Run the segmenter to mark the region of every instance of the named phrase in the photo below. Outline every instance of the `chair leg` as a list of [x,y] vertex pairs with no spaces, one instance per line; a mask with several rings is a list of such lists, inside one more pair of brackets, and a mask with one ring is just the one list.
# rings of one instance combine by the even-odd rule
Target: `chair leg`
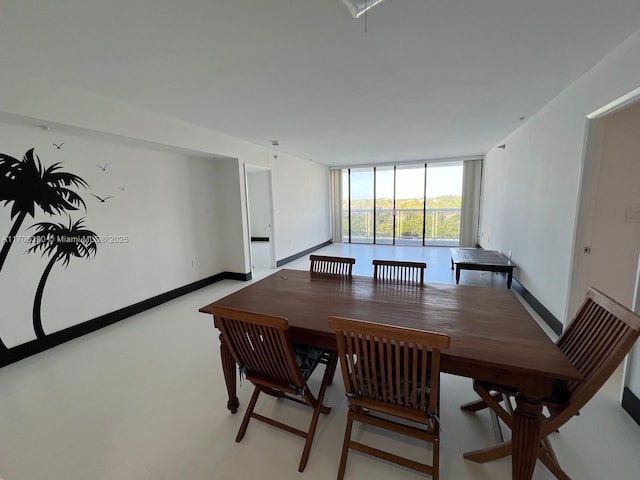
[[546,452],[546,453],[555,463],[559,463],[552,446],[547,436],[541,440],[541,445]]
[[[461,405],[460,409],[464,411],[475,412],[482,410],[488,407],[486,403],[482,400],[476,401]],[[499,393],[495,393],[491,395],[495,399],[499,401],[503,396]]]
[[[328,385],[332,385],[335,374],[336,368],[338,363],[337,360],[337,356],[335,362],[333,362],[330,374]],[[327,369],[329,366],[330,365],[327,365]]]
[[504,438],[498,415],[492,410],[490,410],[490,416],[495,438],[497,443],[504,443]]
[[250,419],[251,417],[261,390],[257,386],[253,393],[246,411],[236,438],[236,442],[240,442],[244,436]]
[[[513,429],[512,425],[513,423],[513,413],[510,414],[511,406],[508,396],[504,396],[500,393],[492,393],[483,386],[474,382],[474,389],[488,407],[511,429]],[[505,407],[501,406],[501,402],[506,399]]]
[[508,456],[512,454],[512,445],[510,440],[501,444],[483,449],[465,453],[463,457],[467,460],[473,461],[479,463],[483,463],[493,461]]
[[320,413],[329,413],[330,409],[322,404],[329,383],[335,370],[337,359],[337,355],[332,352],[329,362],[326,366],[318,396],[314,403],[313,395],[308,390],[305,390],[305,396],[309,396],[308,400],[314,407],[313,415],[306,438],[305,445],[299,467],[299,472],[303,472],[307,464]]
[[435,438],[432,444],[432,467],[433,471],[432,472],[432,476],[433,480],[439,480],[439,458],[440,454],[439,449],[439,438]]
[[569,476],[565,473],[561,467],[560,467],[552,447],[550,443],[546,437],[541,442],[538,452],[538,457],[551,473],[559,480],[571,480]]
[[353,417],[351,412],[349,409],[347,423],[344,436],[343,445],[337,480],[343,480],[345,472],[351,436],[353,421]]

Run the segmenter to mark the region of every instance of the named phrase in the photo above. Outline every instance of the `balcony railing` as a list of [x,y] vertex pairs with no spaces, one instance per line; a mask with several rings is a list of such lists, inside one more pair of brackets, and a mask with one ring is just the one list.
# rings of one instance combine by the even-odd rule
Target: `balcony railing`
[[[459,241],[461,208],[429,208],[424,211],[420,209],[376,209],[374,214],[374,209],[351,209],[351,243],[374,243],[374,221],[375,219],[375,243],[392,244],[395,235],[395,245],[457,245]],[[343,210],[343,231],[344,243],[349,242],[349,214],[348,210]],[[424,243],[423,239],[423,216],[426,212],[426,221],[424,225]],[[393,228],[393,216],[396,216],[395,232]]]

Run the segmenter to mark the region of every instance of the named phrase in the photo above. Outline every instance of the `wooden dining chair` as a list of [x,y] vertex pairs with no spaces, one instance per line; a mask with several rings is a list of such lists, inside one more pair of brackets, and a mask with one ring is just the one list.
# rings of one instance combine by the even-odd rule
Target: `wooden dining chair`
[[372,263],[374,267],[374,279],[379,280],[388,280],[392,281],[417,283],[423,285],[424,283],[424,274],[427,264],[423,262],[411,262],[387,260],[382,260],[374,259]]
[[310,272],[317,274],[342,276],[343,277],[351,277],[353,266],[356,262],[356,258],[330,256],[310,255],[310,259],[311,263],[310,268]]
[[[332,408],[322,405],[327,386],[335,370],[337,355],[333,352],[318,348],[303,346],[290,342],[287,318],[250,312],[229,308],[215,306],[211,308],[224,338],[241,372],[255,387],[235,441],[240,442],[244,436],[250,419],[253,418],[300,436],[306,439],[299,467],[299,473],[303,471],[307,463],[317,424],[320,413],[328,414]],[[307,432],[253,412],[261,392],[307,405],[313,409],[312,419]],[[317,398],[313,395],[307,384],[308,379],[323,358],[328,360]]]
[[[561,468],[548,437],[551,433],[555,432],[582,409],[613,373],[632,347],[640,332],[640,317],[593,287],[589,288],[584,302],[576,315],[558,339],[557,344],[559,348],[584,377],[585,382],[571,382],[555,381],[552,386],[552,394],[543,401],[548,414],[544,414],[537,455],[544,465],[560,480],[571,480]],[[462,406],[461,409],[468,411],[477,411],[487,407],[511,429],[513,424],[512,400],[517,392],[503,386],[478,381],[474,381],[474,389],[483,400]],[[495,447],[465,454],[466,459],[479,462],[490,461],[510,455],[512,451],[511,441],[507,441]]]
[[[344,477],[349,448],[431,475],[435,480],[439,479],[439,407],[440,351],[449,347],[450,338],[446,335],[382,324],[335,317],[329,317],[329,325],[336,333],[338,352],[349,408],[338,476],[338,480]],[[351,435],[354,421],[395,432],[432,443],[432,464],[422,463],[352,440]]]

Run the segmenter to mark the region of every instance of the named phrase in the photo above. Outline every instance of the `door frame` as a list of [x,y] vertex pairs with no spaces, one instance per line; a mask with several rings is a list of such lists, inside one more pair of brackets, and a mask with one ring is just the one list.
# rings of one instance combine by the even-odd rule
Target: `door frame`
[[[609,116],[636,103],[640,102],[640,87],[596,110],[586,116],[584,145],[580,173],[580,184],[578,196],[576,220],[574,226],[574,236],[568,300],[565,313],[565,318],[571,318],[581,303],[587,287],[589,267],[588,261],[584,262],[584,256],[590,253],[592,230],[593,226],[591,220],[597,202],[597,189],[600,173],[605,125],[605,119]],[[640,352],[637,345],[624,359],[620,394],[619,399],[622,404],[624,388],[626,388],[629,365]],[[639,310],[638,290],[640,292],[640,260],[639,262],[633,304],[635,311]]]
[[591,219],[595,208],[602,153],[604,130],[604,121],[608,116],[634,104],[640,102],[640,87],[594,111],[586,116],[583,156],[580,168],[580,182],[575,220],[571,270],[569,278],[569,295],[564,318],[571,318],[582,302],[587,286],[587,268],[584,260],[585,248],[590,248],[592,230]]

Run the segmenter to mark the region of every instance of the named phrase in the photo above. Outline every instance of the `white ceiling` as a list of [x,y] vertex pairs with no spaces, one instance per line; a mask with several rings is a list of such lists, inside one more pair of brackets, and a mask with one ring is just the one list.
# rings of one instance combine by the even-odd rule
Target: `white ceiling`
[[470,156],[484,153],[544,105],[640,27],[640,0],[386,0],[368,12],[366,17],[354,19],[342,0],[0,0],[0,65],[52,81],[104,95],[270,147],[273,139],[280,140],[279,150],[332,166]]

